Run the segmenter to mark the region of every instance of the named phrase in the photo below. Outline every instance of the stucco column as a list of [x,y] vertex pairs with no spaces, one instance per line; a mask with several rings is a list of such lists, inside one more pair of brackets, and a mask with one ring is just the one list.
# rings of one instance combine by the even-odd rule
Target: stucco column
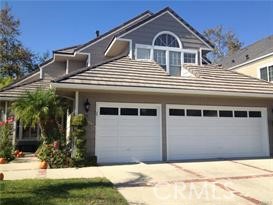
[[12,145],[15,146],[16,142],[16,135],[17,123],[16,119],[14,119],[13,126],[12,140]]
[[76,91],[75,94],[75,115],[78,115],[79,111],[79,91]]
[[5,105],[4,116],[4,121],[7,121],[8,115],[8,103],[9,102],[5,101]]
[[67,109],[66,116],[67,116],[66,125],[66,143],[68,144],[70,141],[70,129],[71,115],[69,112],[69,109]]

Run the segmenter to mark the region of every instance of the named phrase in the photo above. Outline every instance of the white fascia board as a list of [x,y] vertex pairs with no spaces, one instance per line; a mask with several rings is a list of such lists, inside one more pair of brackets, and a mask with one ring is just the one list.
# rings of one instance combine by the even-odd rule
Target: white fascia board
[[272,53],[267,54],[263,56],[256,58],[247,62],[240,64],[237,65],[232,67],[228,68],[228,70],[232,70],[238,68],[238,67],[246,65],[256,61],[267,57],[273,55],[273,51]]
[[116,36],[113,41],[112,41],[110,45],[107,49],[104,54],[106,56],[108,53],[110,51],[117,40]]
[[114,86],[92,85],[74,84],[66,83],[51,83],[50,87],[53,88],[77,90],[89,90],[114,91],[118,91],[139,92],[155,93],[176,94],[197,95],[222,96],[237,97],[245,97],[266,98],[273,98],[273,93],[271,94],[248,93],[227,92],[223,91],[224,92],[216,91],[208,91],[194,90],[173,89],[156,88],[136,87],[118,86]]
[[12,85],[14,86],[20,83],[24,82],[30,78],[39,74],[40,74],[40,71],[36,72],[26,78],[19,81]]
[[16,97],[1,97],[0,101],[13,101],[17,99]]
[[117,41],[121,41],[128,42],[129,44],[129,53],[128,55],[131,59],[132,57],[132,41],[131,39],[119,38],[115,37],[113,41],[112,41],[110,45],[105,52],[104,54],[106,57],[108,53],[112,48]]
[[88,59],[88,66],[92,65],[91,64],[91,57],[90,53],[88,53],[76,51],[76,52],[73,53],[73,55],[69,54],[64,54],[54,53],[53,62],[55,62],[55,57],[56,55],[59,56],[71,57],[75,57],[77,54],[82,55],[86,55]]

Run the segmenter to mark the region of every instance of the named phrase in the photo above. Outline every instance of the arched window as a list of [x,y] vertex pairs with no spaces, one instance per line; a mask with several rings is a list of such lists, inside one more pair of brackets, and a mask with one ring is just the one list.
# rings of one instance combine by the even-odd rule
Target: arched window
[[182,67],[181,58],[181,44],[179,39],[173,34],[167,33],[163,33],[157,35],[154,40],[153,47],[154,45],[153,56],[154,60],[159,64],[171,75],[180,76],[181,74],[181,65]]
[[179,48],[180,46],[176,38],[173,36],[169,34],[162,34],[158,36],[155,40],[154,45],[159,46],[175,47]]
[[191,49],[183,49],[182,44],[180,40],[174,33],[167,31],[163,31],[154,36],[152,43],[152,45],[136,44],[135,55],[136,60],[153,60],[157,62],[165,71],[171,75],[180,76],[184,72],[181,72],[183,64],[197,64],[197,55],[198,51]]

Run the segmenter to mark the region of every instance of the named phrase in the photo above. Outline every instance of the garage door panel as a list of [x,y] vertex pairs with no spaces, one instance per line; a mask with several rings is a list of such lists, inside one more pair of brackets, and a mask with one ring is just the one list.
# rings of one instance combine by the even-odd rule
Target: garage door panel
[[[171,160],[203,158],[235,157],[265,156],[268,155],[268,136],[266,122],[267,124],[266,115],[266,109],[262,108],[248,108],[216,107],[176,105],[175,106],[167,105],[167,145],[168,159]],[[242,110],[246,111],[251,110],[257,110],[261,112],[263,117],[258,118],[242,117],[223,117],[215,116],[217,117],[195,116],[169,116],[169,109],[184,109],[186,114],[187,106],[191,109],[206,110],[204,109],[223,110]]]
[[[113,107],[118,108],[119,112],[114,116],[116,117],[98,114],[96,121],[96,153],[99,163],[131,162],[137,161],[159,161],[162,159],[161,152],[161,142],[160,105],[144,104],[136,104],[128,103],[130,104],[118,103],[97,103],[97,111],[99,114],[100,107]],[[140,109],[155,109],[156,116],[140,116]],[[112,152],[116,154],[112,157],[108,154]],[[108,127],[105,130],[105,121]],[[108,148],[111,152],[105,152]],[[110,141],[111,136],[113,137]]]

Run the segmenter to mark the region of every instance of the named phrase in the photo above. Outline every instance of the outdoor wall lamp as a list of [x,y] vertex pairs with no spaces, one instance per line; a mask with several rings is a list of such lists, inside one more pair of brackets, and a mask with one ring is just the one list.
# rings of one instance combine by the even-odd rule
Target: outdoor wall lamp
[[84,106],[86,113],[88,113],[90,108],[90,104],[87,98],[84,104]]

